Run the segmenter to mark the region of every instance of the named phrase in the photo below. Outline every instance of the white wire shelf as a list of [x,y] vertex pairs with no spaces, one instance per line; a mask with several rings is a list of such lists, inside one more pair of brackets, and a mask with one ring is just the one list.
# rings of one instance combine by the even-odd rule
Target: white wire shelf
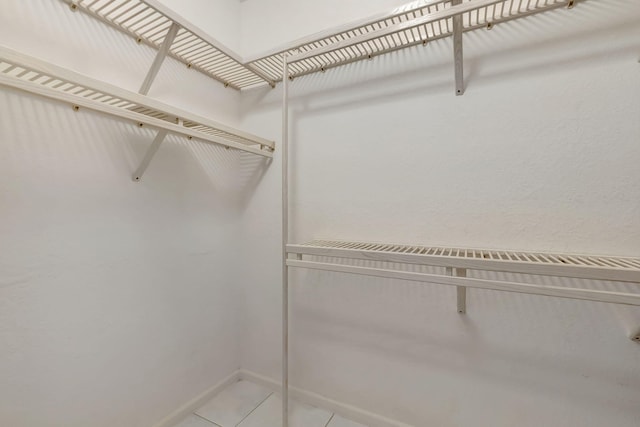
[[[397,8],[392,11],[306,37],[286,46],[252,58],[244,59],[168,8],[154,0],[63,0],[74,10],[80,10],[133,37],[137,42],[147,44],[161,51],[166,47],[166,54],[228,86],[239,90],[267,83],[274,87],[276,82],[281,81],[284,56],[288,58],[290,78],[317,72],[413,46],[448,37],[458,40],[459,51],[456,55],[456,63],[462,62],[462,33],[483,28],[491,29],[494,25],[563,7],[572,8],[579,0],[418,0]],[[458,94],[462,93],[461,82],[462,65],[457,66]],[[176,26],[176,32],[172,34],[172,26]]]
[[[76,109],[85,108],[128,120],[139,126],[145,126],[165,132],[184,136],[190,139],[195,139],[271,158],[275,146],[274,142],[162,103],[149,97],[132,92],[35,58],[20,53],[4,47],[0,46],[0,85],[17,89],[68,103]],[[138,180],[144,170],[139,173]]]
[[250,65],[245,65],[239,56],[219,42],[168,8],[154,0],[61,0],[69,4],[72,10],[80,10],[132,37],[139,43],[144,43],[157,49],[161,49],[174,24],[180,27],[168,47],[168,55],[222,83],[237,90],[265,83],[275,85],[273,81],[259,70]]
[[420,0],[404,5],[389,13],[380,15],[302,39],[284,48],[275,50],[255,58],[248,59],[247,63],[254,66],[274,81],[282,80],[283,56],[287,55],[289,66],[289,76],[294,77],[326,70],[331,68],[420,44],[426,44],[434,40],[454,35],[454,16],[462,16],[462,32],[484,28],[491,29],[495,25],[543,12],[564,7],[572,8],[578,0]]
[[[466,269],[535,275],[628,282],[640,285],[640,258],[602,256],[476,249],[433,247],[425,246],[321,240],[316,240],[308,243],[287,245],[287,254],[297,255],[297,259],[287,258],[287,266],[340,272],[440,284],[533,294],[565,298],[597,301],[640,306],[640,293],[627,293],[502,281],[493,281],[466,277]],[[448,275],[429,274],[412,271],[408,268],[381,269],[318,261],[316,257],[326,257],[347,260],[366,260],[400,264],[445,267]],[[465,312],[465,304],[459,300],[459,311]],[[302,256],[311,256],[314,260],[305,260]],[[466,297],[458,296],[465,302]],[[454,269],[458,277],[453,276]]]

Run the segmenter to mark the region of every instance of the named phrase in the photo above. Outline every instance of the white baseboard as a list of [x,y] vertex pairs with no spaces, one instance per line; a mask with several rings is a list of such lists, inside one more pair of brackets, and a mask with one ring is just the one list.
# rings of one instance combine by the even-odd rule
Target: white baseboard
[[173,427],[183,420],[185,418],[207,402],[223,389],[241,379],[240,371],[236,371],[215,385],[211,387],[190,401],[186,403],[175,411],[153,426],[155,427]]
[[[354,406],[339,402],[318,394],[295,387],[290,386],[289,391],[290,397],[300,402],[308,404],[331,411],[337,414],[370,427],[413,427],[413,426],[394,420],[379,415]],[[281,392],[281,383],[275,380],[247,370],[239,370],[239,378],[245,380],[253,382],[273,390],[277,392]],[[159,427],[169,427],[167,426],[156,426]]]

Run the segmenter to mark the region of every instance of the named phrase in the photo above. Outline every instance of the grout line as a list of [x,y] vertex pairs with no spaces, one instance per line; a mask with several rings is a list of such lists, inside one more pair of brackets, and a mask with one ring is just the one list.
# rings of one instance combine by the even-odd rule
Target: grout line
[[[328,412],[335,412],[339,417],[342,416],[347,419],[359,423],[363,426],[396,427],[415,427],[415,425],[410,425],[349,404],[338,401],[313,392],[308,390],[302,389],[295,386],[290,386],[290,392],[293,400],[299,402],[319,408],[324,409]],[[238,374],[242,380],[250,381],[263,386],[278,393],[282,390],[280,381],[245,369],[241,369]]]
[[236,427],[238,426],[247,418],[259,407],[270,397],[275,393],[272,392],[265,398],[241,420],[240,421],[237,425],[236,423]]
[[201,416],[194,412],[193,415],[208,422],[217,427],[223,427],[218,424],[208,419]]
[[330,418],[325,425],[325,427],[328,427],[331,422],[333,419],[335,415],[335,413],[332,413],[331,417]]

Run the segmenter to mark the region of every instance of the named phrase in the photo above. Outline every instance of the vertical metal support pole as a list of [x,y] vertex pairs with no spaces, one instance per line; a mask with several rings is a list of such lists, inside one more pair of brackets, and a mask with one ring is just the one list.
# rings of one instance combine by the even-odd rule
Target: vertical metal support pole
[[288,356],[289,350],[288,340],[289,328],[288,322],[289,312],[289,293],[287,255],[288,233],[289,229],[288,218],[289,211],[288,200],[288,81],[288,60],[286,54],[283,54],[283,75],[282,82],[283,94],[282,117],[282,427],[288,427],[289,421],[288,401],[289,399],[288,391],[289,383]]
[[[462,314],[466,314],[466,298],[467,288],[464,286],[457,286],[457,305],[458,313]],[[456,270],[456,276],[461,277],[467,277],[466,269],[458,268]]]
[[[460,14],[455,16],[452,18],[453,24],[453,36],[454,50],[455,72],[455,77],[456,95],[458,96],[464,93],[463,57],[463,26],[462,15]],[[452,5],[460,4],[463,0],[452,0]]]
[[180,27],[177,23],[173,22],[166,35],[162,45],[158,51],[156,56],[143,82],[139,91],[140,94],[147,95],[153,82],[155,79],[164,60],[167,55],[172,44],[180,28]]
[[134,173],[133,178],[134,181],[139,181],[146,170],[152,159],[160,147],[161,144],[169,132],[165,130],[160,130],[157,134],[148,150],[147,151],[141,163]]

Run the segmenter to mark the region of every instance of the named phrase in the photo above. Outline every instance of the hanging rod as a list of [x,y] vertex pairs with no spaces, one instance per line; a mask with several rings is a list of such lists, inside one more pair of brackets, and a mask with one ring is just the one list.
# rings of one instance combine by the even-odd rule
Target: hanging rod
[[513,282],[457,277],[449,277],[441,275],[375,268],[371,268],[310,261],[288,260],[286,265],[293,267],[348,273],[352,274],[388,278],[453,286],[474,288],[557,297],[571,299],[596,301],[628,305],[640,306],[640,294],[613,292],[544,285],[528,284]]
[[[70,104],[77,111],[81,108],[86,108],[130,121],[139,126],[146,126],[161,131],[186,137],[271,158],[275,146],[274,142],[168,105],[140,94],[129,91],[107,83],[0,46],[0,84]],[[139,168],[137,179],[144,172],[144,168]]]

